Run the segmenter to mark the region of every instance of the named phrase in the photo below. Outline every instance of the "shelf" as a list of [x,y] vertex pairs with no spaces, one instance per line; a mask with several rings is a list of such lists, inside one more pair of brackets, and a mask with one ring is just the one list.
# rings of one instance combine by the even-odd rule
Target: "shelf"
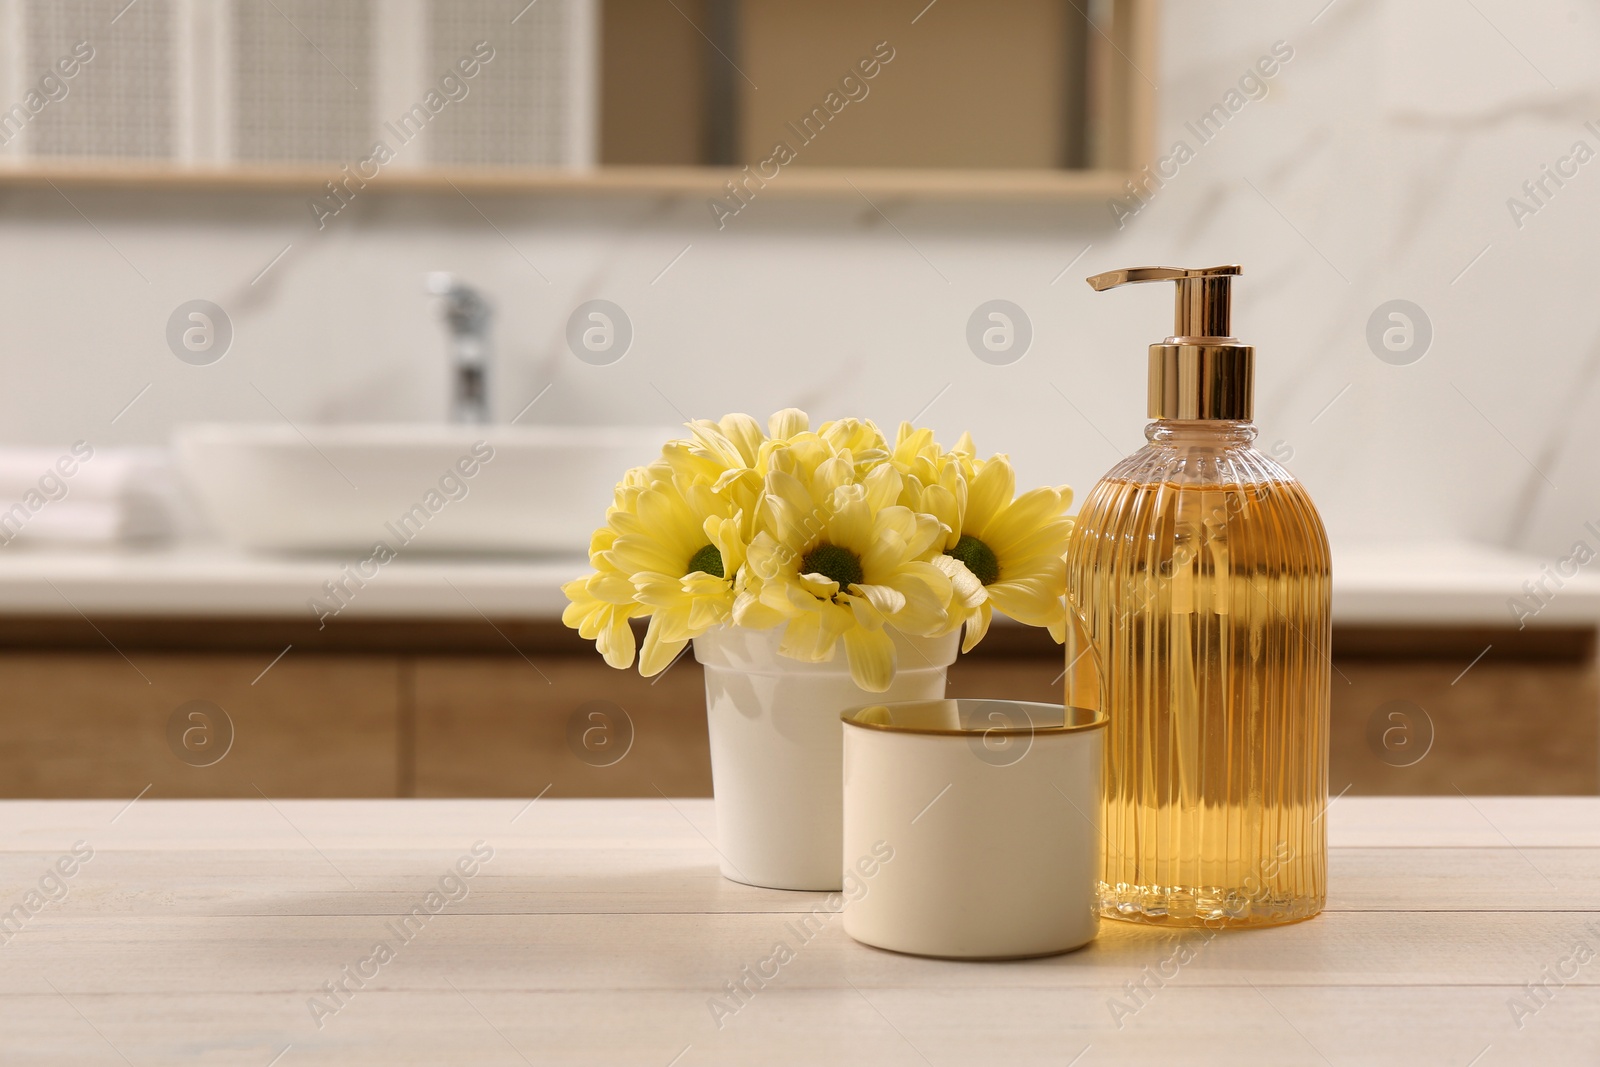
[[[964,200],[1053,201],[1092,200],[1121,194],[1130,175],[1120,170],[882,169],[796,167],[782,170],[755,193],[761,198],[890,196]],[[736,168],[608,166],[585,170],[557,168],[386,169],[358,188],[361,193],[613,194],[727,197],[727,184],[745,174]],[[0,188],[38,186],[148,190],[166,189],[325,194],[327,183],[345,180],[346,172],[328,165],[258,165],[222,168],[100,161],[30,162],[22,166],[0,167]]]

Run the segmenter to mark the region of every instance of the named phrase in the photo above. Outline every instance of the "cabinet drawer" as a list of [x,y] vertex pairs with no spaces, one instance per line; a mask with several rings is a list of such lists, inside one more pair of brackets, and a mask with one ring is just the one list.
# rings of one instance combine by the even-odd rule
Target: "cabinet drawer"
[[622,796],[627,797],[710,796],[711,784],[702,671],[689,653],[656,679],[643,679],[634,671],[615,671],[592,654],[535,656],[536,667],[524,659],[500,656],[419,657],[413,662],[416,724],[415,794],[422,797],[536,796],[548,786],[550,797]]
[[258,797],[257,787],[269,797],[392,797],[399,773],[397,737],[400,670],[392,657],[288,655],[263,675],[271,655],[154,653],[134,650],[128,660],[115,652],[30,652],[0,654],[0,797],[133,797],[149,786],[147,797]]

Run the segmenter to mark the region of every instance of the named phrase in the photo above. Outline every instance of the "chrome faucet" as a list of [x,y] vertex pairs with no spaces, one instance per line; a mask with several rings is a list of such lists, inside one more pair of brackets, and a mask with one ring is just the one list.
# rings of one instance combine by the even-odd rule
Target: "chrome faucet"
[[491,352],[489,329],[494,309],[480,292],[447,272],[430,272],[426,277],[427,292],[444,298],[444,317],[450,333],[453,379],[450,419],[452,423],[483,424],[489,423],[488,372]]

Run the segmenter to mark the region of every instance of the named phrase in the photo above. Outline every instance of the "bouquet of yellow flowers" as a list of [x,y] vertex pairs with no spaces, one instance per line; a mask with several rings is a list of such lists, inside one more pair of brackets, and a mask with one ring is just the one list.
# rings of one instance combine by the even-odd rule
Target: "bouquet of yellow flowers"
[[888,629],[919,638],[946,635],[965,625],[964,652],[983,639],[995,608],[1019,622],[1048,628],[1058,642],[1065,640],[1064,555],[1072,528],[1070,487],[1043,487],[1015,496],[1014,470],[1004,454],[980,460],[968,434],[946,452],[929,431],[903,422],[891,446],[873,422],[842,418],[811,431],[806,413],[788,408],[770,417],[766,433],[750,415],[688,423],[689,438],[667,442],[658,461],[627,471],[589,548],[594,572],[562,587],[569,600],[562,621],[590,639],[612,667],[629,668],[637,651],[629,619],[650,616],[639,660],[642,675],[664,671],[691,640],[721,625],[782,630],[779,653],[803,662],[831,661],[842,643],[854,682],[866,691],[883,692],[895,674],[895,646]]

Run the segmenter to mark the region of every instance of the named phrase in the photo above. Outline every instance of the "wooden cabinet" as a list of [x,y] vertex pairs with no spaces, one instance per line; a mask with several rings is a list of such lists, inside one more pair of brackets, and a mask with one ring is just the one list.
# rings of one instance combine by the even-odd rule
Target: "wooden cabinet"
[[1335,795],[1348,786],[1355,795],[1579,795],[1600,793],[1600,676],[1595,668],[1593,631],[1426,631],[1383,629],[1335,631],[1329,791]]
[[[711,787],[701,668],[688,654],[655,680],[609,669],[586,643],[555,623],[400,620],[315,627],[262,620],[118,620],[0,620],[0,797],[163,797],[362,797],[707,796]],[[1555,794],[1600,792],[1600,696],[1591,631],[1343,630],[1335,631],[1330,791],[1363,794]],[[950,668],[950,696],[995,696],[1052,702],[1060,699],[1060,652],[1038,631],[996,626],[982,646]]]

